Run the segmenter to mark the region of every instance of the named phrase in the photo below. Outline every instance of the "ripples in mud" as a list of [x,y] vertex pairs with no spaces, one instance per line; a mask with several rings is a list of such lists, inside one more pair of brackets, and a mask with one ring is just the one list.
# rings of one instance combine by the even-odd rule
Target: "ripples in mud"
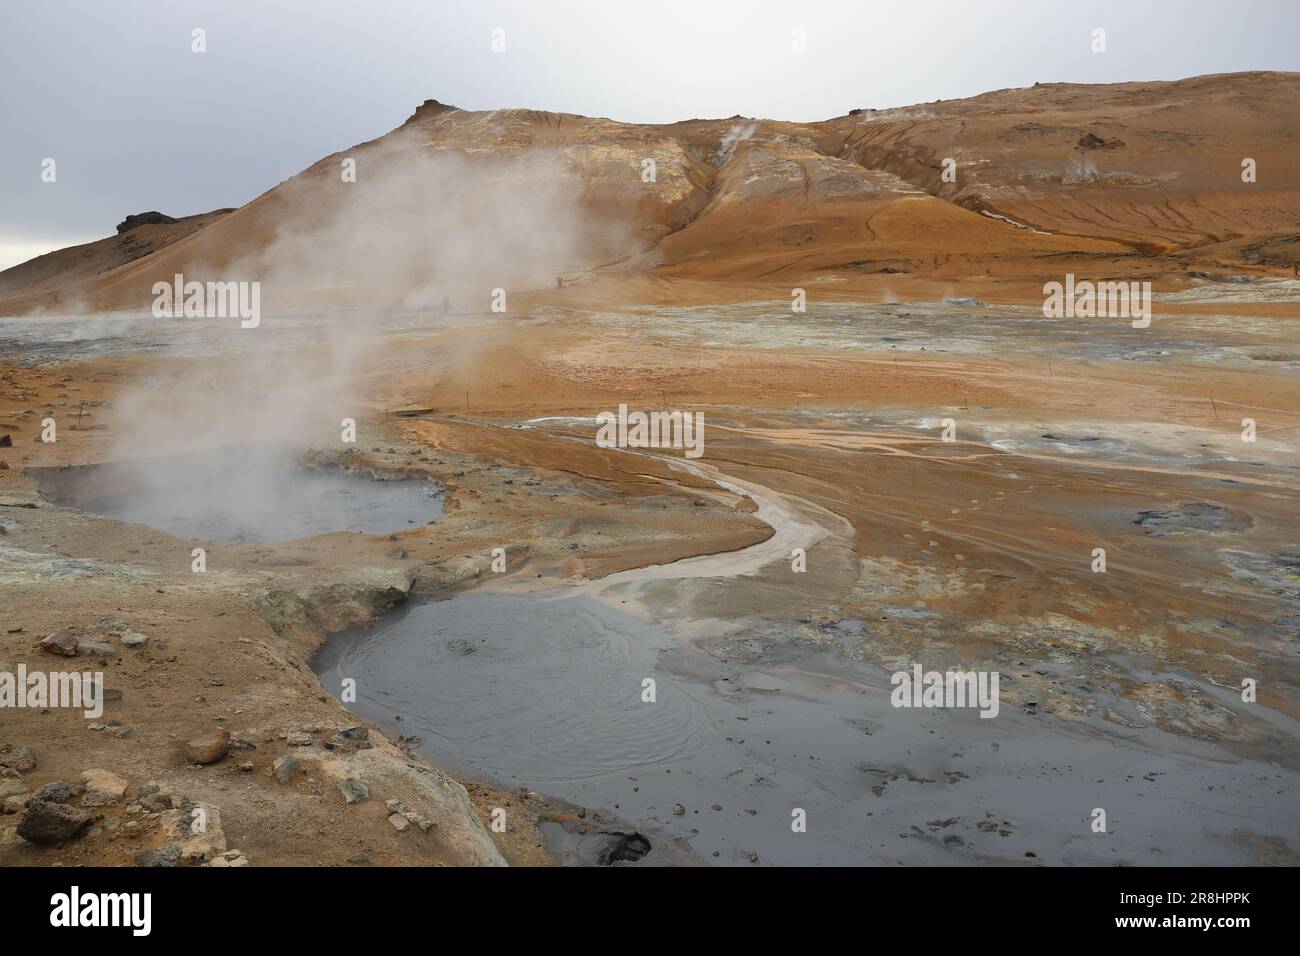
[[[657,630],[581,596],[559,601],[541,601],[536,597],[470,594],[447,601],[412,606],[393,613],[371,631],[348,632],[332,638],[313,663],[327,690],[338,692],[342,678],[354,678],[357,689],[356,711],[407,736],[423,737],[423,750],[437,762],[461,771],[539,785],[587,778],[684,759],[698,749],[706,722],[701,706],[678,685],[663,680],[655,671],[655,659],[665,640]],[[655,703],[643,702],[644,679],[656,678]]]

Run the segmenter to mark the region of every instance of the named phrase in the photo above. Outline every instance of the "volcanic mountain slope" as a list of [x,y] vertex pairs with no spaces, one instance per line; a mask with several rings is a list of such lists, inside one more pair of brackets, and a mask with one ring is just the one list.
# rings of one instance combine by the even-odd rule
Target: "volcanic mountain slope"
[[[495,285],[534,287],[579,280],[583,273],[787,286],[819,281],[846,295],[912,279],[1028,291],[1044,279],[1082,268],[1111,277],[1160,275],[1167,289],[1208,273],[1292,276],[1300,257],[1300,73],[1241,73],[1162,82],[1105,85],[1047,84],[892,110],[861,109],[834,119],[806,124],[736,118],[655,126],[528,110],[464,111],[429,100],[397,131],[324,159],[227,216],[220,217],[142,257],[90,278],[69,268],[56,283],[45,268],[34,282],[31,262],[0,274],[0,312],[11,314],[35,307],[146,308],[152,284],[181,272],[193,279],[260,279],[270,303],[313,301],[420,306]],[[1253,159],[1258,181],[1242,181],[1245,159]],[[342,171],[353,161],[355,183]]]
[[35,297],[103,274],[162,249],[229,213],[232,209],[219,209],[211,212],[177,219],[158,212],[149,212],[128,216],[118,227],[114,236],[57,250],[37,257],[0,273],[0,301],[11,296]]

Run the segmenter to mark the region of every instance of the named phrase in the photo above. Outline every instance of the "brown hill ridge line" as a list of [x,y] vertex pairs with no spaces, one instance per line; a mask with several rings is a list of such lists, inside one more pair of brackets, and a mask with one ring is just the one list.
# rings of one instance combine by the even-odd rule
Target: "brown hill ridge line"
[[[425,171],[411,173],[413,159],[459,160],[464,175],[477,177],[521,159],[557,163],[548,180],[567,192],[585,228],[558,269],[510,280],[525,288],[550,286],[556,272],[598,282],[606,274],[626,285],[634,274],[666,283],[700,281],[722,287],[819,283],[827,295],[870,295],[898,284],[937,288],[957,285],[1027,295],[1047,278],[1077,269],[1114,278],[1159,274],[1169,289],[1193,283],[1198,275],[1292,276],[1300,259],[1300,125],[1293,120],[1300,73],[1256,72],[1109,85],[1045,84],[893,109],[863,110],[811,124],[739,117],[655,125],[523,109],[466,111],[430,98],[389,134],[326,158],[228,215],[216,216],[123,262],[94,250],[94,268],[46,270],[33,282],[29,262],[0,274],[0,315],[40,308],[141,309],[154,282],[184,271],[202,278],[267,278],[269,253],[285,234],[303,237],[308,250],[315,235],[382,222],[395,232],[429,212],[416,201],[369,207],[340,188],[339,162],[351,157],[370,179],[419,195]],[[320,266],[329,279],[276,272],[270,300],[369,303],[376,291],[366,271],[350,274],[323,243]],[[416,289],[438,265],[417,263],[407,280]],[[1256,160],[1258,182],[1242,182],[1242,161]],[[645,161],[656,164],[653,183],[641,179]],[[494,248],[481,255],[486,269],[497,267]]]

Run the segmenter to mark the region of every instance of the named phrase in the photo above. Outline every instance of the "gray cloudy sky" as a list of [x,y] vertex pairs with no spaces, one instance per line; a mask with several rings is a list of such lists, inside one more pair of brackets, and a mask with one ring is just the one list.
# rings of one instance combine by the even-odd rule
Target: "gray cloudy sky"
[[[242,204],[328,153],[380,135],[401,123],[425,97],[472,109],[526,107],[649,122],[734,115],[815,121],[855,108],[896,106],[1048,81],[1095,82],[1164,79],[1243,70],[1300,70],[1300,0],[950,0],[213,0],[0,0],[0,269],[60,246],[109,235],[125,214],[155,209],[177,216]],[[57,161],[57,183],[41,183],[41,162],[48,156]],[[1090,52],[1091,31],[1107,30],[1107,53]],[[791,53],[792,30],[806,30],[807,54]],[[207,53],[191,52],[191,30],[207,31]],[[506,52],[489,49],[493,28],[505,29]]]

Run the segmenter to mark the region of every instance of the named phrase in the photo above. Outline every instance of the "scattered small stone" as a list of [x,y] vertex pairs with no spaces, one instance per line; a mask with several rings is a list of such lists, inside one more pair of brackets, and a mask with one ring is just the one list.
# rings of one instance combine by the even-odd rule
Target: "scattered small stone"
[[16,794],[4,798],[3,803],[0,808],[4,814],[17,814],[22,812],[26,807],[31,798],[31,794]]
[[297,757],[289,756],[283,756],[275,761],[271,773],[272,777],[279,783],[285,785],[290,784],[297,773],[301,772],[301,764]]
[[373,863],[373,855],[369,850],[359,852],[347,858],[347,862],[359,865],[369,865]]
[[354,804],[368,799],[369,795],[368,789],[361,781],[354,778],[348,778],[338,783],[338,789],[342,794],[347,804]]
[[414,824],[419,827],[422,832],[427,832],[436,825],[434,821],[410,809],[399,800],[389,800],[385,805],[390,814],[400,816],[409,823]]
[[0,776],[0,800],[14,795],[28,793],[30,789],[17,772],[6,769]]
[[235,849],[220,853],[204,865],[210,867],[249,867],[251,863],[241,850]]
[[28,772],[37,766],[35,755],[29,746],[21,744],[6,744],[0,747],[0,766],[7,767],[20,773]]
[[116,648],[106,640],[93,636],[84,636],[79,639],[77,650],[79,655],[92,656],[103,658],[115,658],[119,656]]
[[289,746],[310,746],[312,741],[310,734],[296,731],[287,733],[286,740]]
[[402,815],[398,813],[393,813],[388,818],[390,823],[398,833],[405,832],[410,826],[410,822]]
[[676,803],[673,807],[673,814],[679,816],[685,815],[686,809],[681,803]]
[[121,643],[130,648],[142,648],[147,645],[149,640],[148,636],[141,634],[137,632],[128,630],[120,636]]

